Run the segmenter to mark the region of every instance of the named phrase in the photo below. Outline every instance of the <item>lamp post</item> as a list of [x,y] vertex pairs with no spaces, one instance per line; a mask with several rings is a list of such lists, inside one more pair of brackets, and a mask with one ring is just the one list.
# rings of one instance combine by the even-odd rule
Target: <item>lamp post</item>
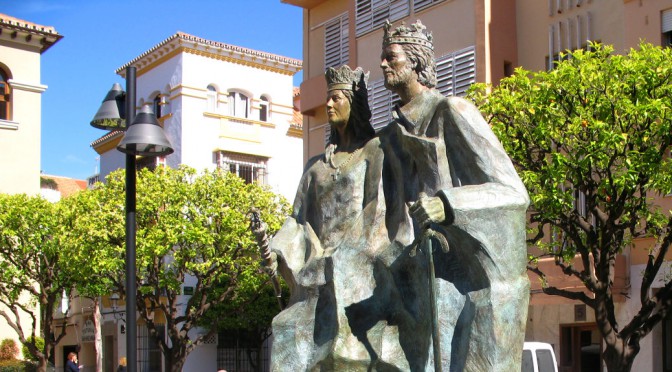
[[137,335],[136,318],[137,298],[136,275],[136,156],[158,156],[171,154],[173,150],[150,107],[144,106],[136,116],[135,110],[136,94],[136,69],[133,65],[126,68],[126,93],[121,89],[120,85],[115,83],[103,102],[91,123],[95,128],[110,130],[125,130],[126,132],[116,149],[126,154],[126,172],[125,176],[126,188],[125,209],[126,217],[125,226],[126,240],[125,268],[126,280],[125,287],[126,299],[126,343],[128,367],[130,372],[135,372],[137,368]]

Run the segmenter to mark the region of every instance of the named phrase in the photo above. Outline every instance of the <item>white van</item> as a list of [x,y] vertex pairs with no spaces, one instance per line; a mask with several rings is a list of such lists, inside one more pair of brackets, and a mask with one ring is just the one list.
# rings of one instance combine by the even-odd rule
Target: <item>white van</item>
[[557,372],[558,370],[555,355],[552,347],[549,343],[535,342],[525,342],[524,345],[522,360],[522,365],[521,372]]

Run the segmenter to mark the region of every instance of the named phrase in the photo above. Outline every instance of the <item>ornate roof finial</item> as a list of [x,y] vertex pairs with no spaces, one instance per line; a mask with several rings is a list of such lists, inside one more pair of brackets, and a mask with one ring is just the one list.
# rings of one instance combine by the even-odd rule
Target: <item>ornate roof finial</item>
[[415,44],[423,46],[433,51],[433,38],[431,32],[428,32],[425,26],[418,19],[416,23],[409,26],[406,26],[404,22],[398,27],[392,31],[390,31],[392,24],[388,21],[385,22],[384,27],[383,48],[391,44]]
[[361,67],[357,67],[354,71],[347,65],[336,68],[331,67],[327,68],[325,75],[327,82],[328,90],[344,90],[357,91],[362,88],[366,89],[366,84],[368,83],[369,73],[364,73]]

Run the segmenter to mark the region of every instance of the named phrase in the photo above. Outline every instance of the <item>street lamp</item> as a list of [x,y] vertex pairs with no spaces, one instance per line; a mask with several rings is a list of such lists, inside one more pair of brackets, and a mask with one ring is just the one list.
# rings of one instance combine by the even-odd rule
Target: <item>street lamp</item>
[[93,127],[109,130],[125,130],[126,132],[117,149],[126,154],[126,242],[126,312],[128,316],[126,320],[127,325],[126,340],[128,368],[130,372],[134,372],[137,367],[137,348],[136,307],[137,298],[136,277],[136,156],[159,156],[171,154],[173,150],[154,114],[149,107],[143,107],[136,118],[135,109],[136,85],[136,68],[130,65],[126,70],[126,84],[127,92],[124,92],[119,84],[114,84],[91,123]]
[[112,311],[111,312],[101,313],[102,314],[113,314],[115,321],[119,321],[120,320],[125,323],[125,311],[118,311],[118,302],[120,298],[120,296],[115,292],[110,295],[109,299],[110,299]]

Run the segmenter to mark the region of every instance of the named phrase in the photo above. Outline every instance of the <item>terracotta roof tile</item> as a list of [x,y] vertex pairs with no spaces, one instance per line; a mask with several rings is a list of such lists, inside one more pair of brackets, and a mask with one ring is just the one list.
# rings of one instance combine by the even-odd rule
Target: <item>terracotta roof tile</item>
[[6,14],[0,13],[0,24],[4,24],[8,25],[15,26],[40,32],[44,33],[53,34],[58,34],[54,27],[41,25],[20,19],[10,16]]
[[61,193],[61,197],[67,197],[74,194],[87,188],[87,180],[82,180],[64,177],[59,176],[45,175],[41,175],[42,178],[55,180],[57,186],[57,190]]

